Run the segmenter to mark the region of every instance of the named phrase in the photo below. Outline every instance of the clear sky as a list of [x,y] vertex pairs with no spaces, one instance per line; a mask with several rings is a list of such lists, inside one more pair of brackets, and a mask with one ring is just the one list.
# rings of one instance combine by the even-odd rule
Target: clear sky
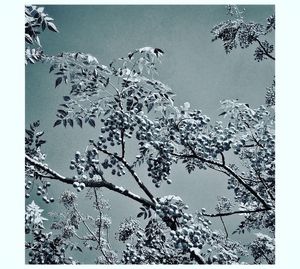
[[[188,101],[192,107],[200,109],[214,120],[219,120],[219,101],[223,99],[237,98],[253,107],[264,103],[265,88],[271,85],[275,73],[274,63],[268,60],[258,63],[253,60],[254,46],[246,50],[237,49],[227,56],[220,42],[211,42],[212,37],[210,31],[215,24],[227,19],[225,6],[87,6],[65,6],[46,6],[46,12],[53,18],[60,32],[59,34],[45,32],[40,37],[45,54],[54,55],[63,52],[84,52],[92,54],[103,64],[109,64],[112,59],[124,56],[133,49],[148,46],[161,48],[165,53],[162,64],[159,69],[159,79],[173,89],[176,94],[176,106]],[[68,88],[64,86],[54,89],[54,77],[48,73],[49,64],[36,64],[26,66],[26,125],[36,120],[41,120],[41,126],[45,131],[47,160],[50,167],[65,175],[72,175],[68,168],[76,150],[84,151],[89,138],[96,138],[99,134],[99,129],[86,126],[82,130],[77,126],[73,128],[52,127],[56,118],[55,114],[63,95],[67,94]],[[176,166],[172,175],[173,185],[164,184],[157,190],[148,179],[144,183],[158,195],[178,194],[189,205],[192,212],[205,206],[210,212],[214,209],[218,195],[229,195],[226,188],[226,178],[213,172],[197,172],[190,175],[180,166]],[[112,238],[121,219],[129,215],[136,216],[139,205],[117,194],[104,190],[103,194],[111,201],[111,216],[114,224],[111,231]],[[266,18],[274,12],[274,6],[246,6],[246,19],[264,23]],[[135,189],[134,185],[123,179],[115,179],[114,183]],[[66,187],[58,183],[53,194],[57,195]],[[230,218],[225,220],[232,231],[236,222]],[[82,208],[88,211],[90,204],[86,203]],[[147,173],[140,169],[139,174],[143,177]],[[54,205],[50,205],[47,210],[56,210]],[[216,222],[216,227],[222,227]]]

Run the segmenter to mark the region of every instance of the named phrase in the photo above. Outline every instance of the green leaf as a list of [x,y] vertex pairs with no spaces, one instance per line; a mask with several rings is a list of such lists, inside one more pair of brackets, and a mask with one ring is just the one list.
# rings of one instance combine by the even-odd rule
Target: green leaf
[[83,252],[81,248],[79,246],[75,246],[77,247],[75,248],[81,252]]
[[59,32],[54,23],[53,22],[49,22],[49,20],[47,23],[48,29],[54,32]]
[[61,124],[62,120],[56,120],[56,121],[53,126],[54,127]]
[[62,79],[62,77],[58,77],[56,80],[55,85],[55,89],[60,83],[61,85]]
[[63,124],[65,128],[67,125],[67,120],[65,119],[63,119]]
[[64,101],[70,101],[72,99],[68,96],[63,96]]
[[89,119],[88,122],[91,126],[95,128],[95,123],[94,119]]

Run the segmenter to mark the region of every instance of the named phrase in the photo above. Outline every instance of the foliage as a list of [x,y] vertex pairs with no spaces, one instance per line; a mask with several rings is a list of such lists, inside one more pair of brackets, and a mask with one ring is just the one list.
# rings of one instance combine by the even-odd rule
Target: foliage
[[274,14],[267,18],[266,26],[259,23],[245,21],[243,15],[244,12],[239,10],[237,6],[228,5],[228,12],[232,19],[222,22],[214,27],[211,31],[213,35],[213,41],[218,40],[218,39],[222,41],[226,53],[230,53],[231,51],[239,46],[241,49],[247,48],[251,45],[257,43],[259,46],[255,49],[254,56],[255,60],[258,62],[269,58],[275,60],[274,56],[272,56],[274,49],[274,45],[270,44],[268,40],[261,41],[260,38],[264,38],[268,34],[275,30],[275,16]]
[[[50,72],[54,74],[54,86],[58,87],[64,82],[70,89],[57,110],[57,118],[53,126],[73,127],[77,125],[82,128],[87,124],[94,128],[99,128],[99,138],[89,141],[84,152],[76,151],[70,163],[71,176],[63,176],[48,166],[42,148],[46,140],[41,139],[44,133],[38,130],[40,122],[34,122],[26,131],[25,146],[26,198],[36,185],[37,195],[43,195],[44,203],[54,202],[54,197],[48,198],[52,179],[72,186],[79,194],[65,189],[59,200],[65,208],[64,212],[51,214],[53,221],[50,228],[55,234],[44,232],[42,212],[34,202],[27,206],[26,229],[33,237],[33,242],[25,244],[31,258],[28,263],[76,263],[64,254],[66,249],[83,251],[78,242],[86,249],[96,251],[99,255],[94,262],[101,264],[123,263],[128,264],[230,264],[241,263],[242,257],[248,255],[245,246],[229,238],[223,217],[240,213],[242,219],[234,233],[257,230],[264,230],[268,235],[260,234],[248,247],[256,263],[274,263],[274,246],[273,241],[275,229],[275,138],[274,95],[275,83],[266,93],[266,105],[254,108],[237,100],[221,100],[221,106],[224,123],[220,121],[214,122],[199,109],[192,109],[187,101],[181,107],[174,104],[174,92],[162,82],[156,79],[159,64],[164,53],[160,48],[145,47],[135,50],[107,65],[102,64],[91,54],[79,52],[64,52],[56,56],[43,56],[43,61],[50,64]],[[228,189],[233,191],[234,203],[221,196],[216,206],[216,214],[208,214],[204,208],[191,215],[189,208],[179,196],[171,195],[156,198],[146,186],[152,183],[158,188],[163,184],[172,184],[171,172],[178,163],[183,163],[189,173],[204,169],[211,169],[225,175],[228,180]],[[258,39],[275,29],[275,18],[269,17],[267,27],[256,23],[245,23],[237,7],[230,7],[231,14],[236,19],[221,23],[212,29],[214,40],[221,39],[227,53],[238,45],[243,49],[256,42],[260,45],[255,53],[256,61],[267,57],[273,60],[271,45]],[[137,202],[140,209],[137,218],[143,217],[147,223],[144,228],[143,224],[130,216],[121,223],[116,239],[127,244],[121,258],[112,250],[108,236],[111,220],[108,215],[109,205],[100,192],[100,188],[107,188]],[[51,31],[56,31],[54,25],[42,8],[26,7],[27,24],[32,23],[45,30],[45,24]],[[125,176],[136,182],[143,195],[138,195],[123,187],[113,184],[112,178]],[[87,200],[93,200],[94,216],[82,214],[76,199],[85,190]],[[225,231],[213,231],[210,218],[220,217]],[[129,156],[127,149],[129,140],[135,143],[136,157]],[[39,44],[38,31],[27,31],[33,42]],[[148,176],[142,179],[137,172],[137,166],[148,170]],[[229,163],[228,156],[232,152],[235,156],[234,163]]]
[[67,257],[65,251],[69,246],[65,240],[62,237],[53,235],[52,232],[48,233],[44,232],[45,228],[43,224],[47,219],[42,217],[41,213],[45,210],[42,209],[32,201],[31,204],[27,205],[25,215],[25,230],[26,234],[31,234],[32,240],[26,242],[25,246],[29,251],[28,253],[29,257],[28,264],[76,264],[72,257]]
[[267,235],[260,233],[256,233],[257,239],[252,242],[249,246],[250,249],[256,263],[258,264],[265,260],[269,264],[274,264],[275,260],[275,256],[274,253],[275,249],[275,245],[274,238],[272,238]]
[[46,28],[54,32],[58,32],[57,28],[53,22],[53,18],[49,17],[44,11],[44,7],[30,6],[25,6],[25,41],[26,45],[25,54],[25,64],[29,63],[33,64],[44,59],[45,56],[42,50],[42,47],[39,36]]

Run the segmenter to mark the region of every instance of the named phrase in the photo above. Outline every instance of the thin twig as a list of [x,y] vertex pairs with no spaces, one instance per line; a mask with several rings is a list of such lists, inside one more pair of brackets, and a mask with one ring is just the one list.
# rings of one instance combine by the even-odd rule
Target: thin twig
[[228,232],[224,222],[222,216],[219,216],[223,226],[226,236],[227,239],[228,237]]

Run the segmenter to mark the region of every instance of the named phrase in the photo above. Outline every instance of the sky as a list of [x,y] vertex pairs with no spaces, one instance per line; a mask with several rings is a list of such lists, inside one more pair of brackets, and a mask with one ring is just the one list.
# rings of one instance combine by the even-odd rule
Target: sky
[[[46,6],[46,11],[55,21],[60,33],[44,32],[40,37],[45,53],[49,55],[55,55],[61,52],[82,52],[89,53],[96,57],[100,63],[108,65],[112,59],[124,56],[133,49],[148,46],[161,48],[165,53],[160,67],[158,79],[171,87],[176,94],[175,104],[179,106],[188,101],[192,107],[200,109],[213,120],[218,120],[220,100],[237,98],[242,102],[249,103],[251,107],[256,107],[264,103],[265,88],[271,85],[275,73],[273,61],[254,62],[254,46],[246,50],[237,49],[227,56],[220,42],[211,42],[212,37],[210,31],[215,24],[227,19],[225,6],[114,6],[83,6],[61,6]],[[96,138],[99,134],[99,129],[87,126],[83,129],[77,128],[52,127],[56,117],[56,111],[62,100],[62,96],[68,94],[68,88],[64,86],[54,89],[55,78],[49,74],[49,64],[36,64],[26,66],[25,115],[26,126],[33,121],[40,120],[47,142],[44,148],[49,166],[64,175],[73,175],[68,168],[76,150],[83,151],[90,138]],[[172,173],[172,185],[163,184],[158,191],[149,180],[144,183],[159,196],[173,194],[179,195],[190,207],[191,212],[204,207],[212,213],[219,195],[231,195],[226,188],[226,178],[214,172],[201,171],[188,175],[184,168],[179,164]],[[112,239],[120,221],[128,215],[137,216],[139,205],[117,194],[103,189],[103,194],[111,201],[110,215],[114,224],[111,230]],[[274,6],[244,6],[246,10],[245,16],[247,20],[264,23],[266,18],[274,12]],[[136,187],[125,179],[114,179],[117,185],[125,185],[137,192]],[[54,184],[53,194],[56,198],[66,187],[61,184]],[[235,218],[224,220],[232,232],[237,223]],[[81,208],[88,212],[92,204],[84,203]],[[45,209],[54,211],[58,209],[53,204]],[[137,171],[142,178],[146,172],[142,170]],[[90,262],[90,256],[84,256],[85,262]],[[221,228],[221,224],[216,221],[214,227]],[[115,244],[115,248],[120,248],[123,244]],[[40,201],[41,206],[46,206]]]

